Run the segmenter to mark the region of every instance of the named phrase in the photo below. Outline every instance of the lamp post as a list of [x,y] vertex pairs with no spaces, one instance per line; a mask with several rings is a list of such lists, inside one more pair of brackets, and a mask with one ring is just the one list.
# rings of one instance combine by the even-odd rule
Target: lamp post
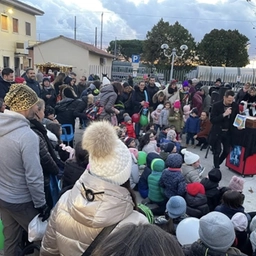
[[176,52],[177,52],[176,48],[174,48],[173,47],[172,52],[171,54],[167,54],[167,49],[168,51],[169,47],[167,44],[163,44],[162,43],[161,48],[163,51],[165,56],[169,58],[170,59],[172,57],[171,65],[170,80],[171,81],[173,77],[173,70],[175,58],[182,58],[185,52],[188,48],[187,45],[181,45],[180,47],[180,51],[181,49],[182,53],[179,57]]

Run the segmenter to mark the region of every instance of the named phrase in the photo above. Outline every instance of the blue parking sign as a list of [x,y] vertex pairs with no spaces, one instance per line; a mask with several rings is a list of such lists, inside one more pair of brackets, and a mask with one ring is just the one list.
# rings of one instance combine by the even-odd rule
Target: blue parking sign
[[140,59],[140,55],[132,55],[132,63],[139,63]]

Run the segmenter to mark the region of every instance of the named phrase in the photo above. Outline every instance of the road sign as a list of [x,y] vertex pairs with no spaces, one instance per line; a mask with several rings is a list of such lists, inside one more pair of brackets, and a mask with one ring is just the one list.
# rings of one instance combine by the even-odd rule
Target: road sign
[[133,70],[133,77],[137,77],[137,70]]
[[140,55],[132,55],[132,63],[139,63],[140,59]]
[[139,67],[139,63],[132,63],[132,66],[133,70],[137,70]]

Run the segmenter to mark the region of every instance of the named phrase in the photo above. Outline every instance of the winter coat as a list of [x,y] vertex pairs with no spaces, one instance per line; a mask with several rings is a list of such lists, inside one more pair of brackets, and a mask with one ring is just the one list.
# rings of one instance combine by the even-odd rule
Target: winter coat
[[207,201],[209,208],[210,211],[212,211],[214,210],[216,206],[220,204],[221,194],[220,189],[219,191],[219,186],[218,182],[214,182],[205,177],[201,180],[201,184],[204,186],[206,195],[207,197]]
[[[176,129],[175,129],[177,133],[180,133],[182,130],[184,126],[184,122],[182,113],[180,112],[182,111],[178,112],[178,113],[173,110],[173,108],[171,108],[170,113],[169,120],[168,118],[169,122],[169,125],[174,125]],[[176,119],[177,117],[177,121]]]
[[131,152],[132,160],[132,166],[130,178],[130,185],[133,190],[135,186],[136,186],[139,181],[140,176],[139,172],[139,168],[137,162],[137,160],[133,154]]
[[189,195],[191,194],[186,193],[185,198],[187,205],[187,207],[186,214],[192,217],[200,218],[208,213],[209,213],[209,208],[207,203],[207,199],[206,195],[202,194],[198,194],[195,196]]
[[[56,104],[57,95],[56,94],[55,89],[51,88],[47,89],[43,88],[41,91],[41,97],[45,102],[46,107],[48,105],[54,108]],[[51,96],[50,98],[45,97],[48,95],[52,95]]]
[[[252,96],[247,92],[243,99],[245,101],[248,103],[256,103],[256,96]],[[254,116],[253,113],[252,109],[250,105],[247,106],[247,107],[249,110],[249,114],[250,116]]]
[[[191,245],[185,246],[183,247],[183,251],[185,255],[186,256],[233,256],[238,255],[247,256],[241,252],[236,248],[232,247],[229,248],[227,252],[221,252],[213,250],[209,248],[205,245],[202,243],[203,242],[199,240],[195,242],[190,246]],[[221,237],[220,238],[221,240]]]
[[154,83],[154,86],[148,85],[147,84],[147,89],[149,104],[150,107],[153,107],[153,97],[159,90],[159,89]]
[[167,137],[167,133],[163,132],[165,131],[160,131],[160,132],[157,138],[157,142],[159,145],[165,141]]
[[160,118],[161,112],[159,112],[156,110],[154,110],[151,114],[151,116],[153,120],[153,124],[157,124],[160,125]]
[[181,172],[180,169],[176,169],[168,168],[164,170],[160,179],[159,184],[163,189],[164,187],[164,192],[165,196],[169,199],[170,197],[178,195],[180,196],[184,196],[186,191],[186,183],[184,177]]
[[165,199],[164,192],[163,194],[163,190],[160,186],[159,183],[160,177],[161,179],[162,172],[152,171],[152,172],[148,177],[148,184],[149,190],[148,197],[151,201],[156,203],[163,202]]
[[200,128],[200,120],[198,116],[194,117],[190,115],[185,124],[185,133],[190,133],[197,134],[199,132]]
[[242,87],[238,92],[235,98],[235,102],[238,104],[240,104],[240,103],[244,98],[247,93],[247,91],[246,93]]
[[159,158],[159,155],[155,153],[151,152],[153,153],[149,153],[146,158],[146,166],[140,177],[138,184],[138,190],[140,194],[143,198],[147,198],[148,196],[148,176],[151,174],[152,170],[150,169],[151,163],[155,158]]
[[197,134],[197,137],[200,138],[208,138],[208,136],[210,132],[212,124],[211,123],[209,119],[207,117],[207,119],[203,121],[201,119],[200,124],[200,130]]
[[59,166],[58,168],[57,162],[58,160],[51,143],[48,137],[47,136],[47,131],[43,125],[38,121],[34,119],[35,120],[30,120],[30,126],[32,130],[36,133],[39,138],[39,148],[40,162],[43,170],[44,178],[44,186],[49,186],[50,182],[50,175],[57,175],[59,171]]
[[160,119],[159,125],[162,127],[163,126],[168,126],[169,124],[168,120],[170,113],[170,109],[165,109],[165,108],[161,110]]
[[41,97],[41,89],[39,84],[36,80],[30,79],[26,76],[25,77],[26,83],[31,89],[35,91],[38,97]]
[[201,90],[204,91],[204,95],[202,97],[203,100],[202,111],[208,112],[208,114],[211,106],[211,96],[209,94],[209,90],[208,86],[203,86],[202,85]]
[[74,116],[81,118],[86,121],[87,117],[85,113],[86,108],[87,110],[88,104],[88,98],[87,96],[83,96],[82,98],[78,100],[78,103],[75,109],[74,110]]
[[106,120],[111,121],[111,114],[115,114],[114,110],[113,110],[115,102],[116,102],[117,96],[116,91],[115,93],[113,85],[109,84],[101,89],[99,97],[100,99],[100,106],[104,107],[103,108],[103,110],[99,117],[100,120]]
[[181,168],[182,173],[185,179],[186,183],[200,182],[199,174],[198,170],[194,168],[195,167],[189,165],[183,164]]
[[131,116],[133,114],[133,110],[132,99],[133,92],[132,90],[129,94],[125,92],[124,91],[121,95],[121,100],[123,103],[125,108],[125,112],[126,112]]
[[60,124],[70,124],[73,126],[73,130],[75,126],[75,121],[76,117],[74,112],[80,101],[75,99],[68,98],[64,98],[56,104],[55,108],[56,118]]
[[[138,212],[133,210],[134,206],[130,193],[126,188],[104,181],[97,177],[93,176],[86,170],[75,184],[73,188],[62,195],[52,212],[48,222],[47,228],[41,245],[40,256],[54,256],[58,255],[69,256],[81,256],[88,247],[101,231],[105,227],[118,223],[113,232],[126,224],[132,223],[136,225],[148,223],[146,217]],[[102,192],[105,194],[96,194],[94,201],[88,201],[86,197],[84,187],[93,191],[94,192]]]
[[10,87],[13,82],[9,82],[4,80],[3,79],[0,75],[0,98],[4,99],[5,95],[9,92]]
[[241,206],[237,208],[232,208],[226,205],[223,204],[219,205],[213,210],[216,211],[220,212],[224,214],[231,219],[235,213],[236,214],[237,212],[246,213],[244,212],[244,208],[245,207]]
[[166,101],[166,97],[165,94],[162,101],[159,101],[158,96],[160,92],[164,92],[161,90],[160,90],[156,93],[155,93],[152,99],[153,105],[153,109],[155,110],[159,104],[163,104],[163,106]]
[[122,122],[122,124],[124,124],[127,130],[127,136],[131,138],[136,138],[136,136],[134,128],[133,123],[130,123],[130,124],[126,122]]
[[203,101],[202,96],[201,96],[199,91],[195,93],[192,98],[191,109],[193,108],[197,108],[198,112],[199,117],[200,116],[203,108]]
[[60,90],[60,86],[63,85],[63,82],[57,82],[55,83],[54,84],[54,88],[57,96],[58,94],[59,96]]
[[145,90],[147,94],[147,90],[146,86],[142,92],[137,85],[136,87],[135,85],[134,90],[132,96],[133,113],[139,113],[142,107],[141,103],[139,102],[146,101],[146,97],[144,92]]
[[85,170],[85,167],[79,166],[75,159],[70,159],[65,162],[64,171],[64,173],[62,177],[62,189],[69,186],[73,186],[77,180],[78,180]]
[[214,103],[211,112],[210,120],[212,124],[212,127],[210,133],[209,140],[209,144],[213,146],[220,135],[221,137],[222,129],[222,128],[224,121],[228,119],[228,125],[229,133],[228,133],[232,138],[232,133],[234,129],[236,129],[233,125],[236,116],[239,112],[239,110],[238,105],[234,102],[231,104],[232,112],[229,116],[223,117],[224,109],[225,105],[224,107],[223,101],[221,101]]
[[172,94],[171,95],[168,91],[169,84],[163,91],[165,95],[167,100],[171,103],[172,106],[173,104],[176,100],[180,100],[180,95],[179,90],[178,90]]
[[82,92],[87,88],[87,85],[86,84],[78,83],[77,88],[77,96],[80,97],[81,97]]
[[145,145],[142,149],[142,151],[143,151],[148,154],[153,152],[154,153],[158,153],[157,141],[155,140],[153,141],[149,141],[149,143]]

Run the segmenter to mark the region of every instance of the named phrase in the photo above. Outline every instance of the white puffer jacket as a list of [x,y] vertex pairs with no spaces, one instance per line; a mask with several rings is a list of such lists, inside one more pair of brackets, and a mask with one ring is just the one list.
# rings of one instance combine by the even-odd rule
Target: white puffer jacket
[[[119,222],[113,232],[124,225],[130,223],[137,224],[146,224],[148,222],[145,216],[133,210],[134,205],[132,199],[128,190],[120,186],[109,183],[89,174],[87,169],[81,176],[74,186],[72,190],[68,191],[64,194],[62,196],[52,212],[42,244],[40,255],[43,256],[60,255],[65,256],[81,256],[95,238],[103,228]],[[94,201],[90,202],[86,199],[84,187],[81,184],[83,183],[86,189],[90,189],[94,192],[104,192],[104,194],[96,194]]]

